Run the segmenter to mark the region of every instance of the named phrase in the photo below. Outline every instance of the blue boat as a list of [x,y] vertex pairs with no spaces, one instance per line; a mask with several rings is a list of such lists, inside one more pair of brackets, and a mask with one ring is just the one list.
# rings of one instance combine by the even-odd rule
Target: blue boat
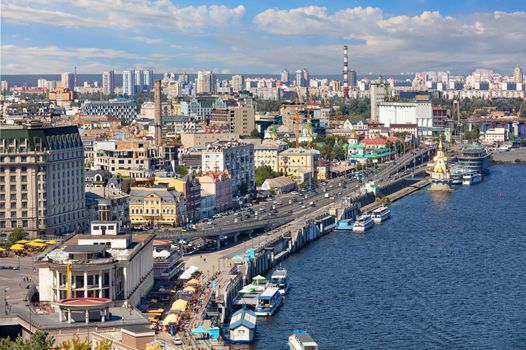
[[353,227],[352,220],[353,219],[344,219],[339,221],[335,229],[344,231],[346,230],[351,231]]

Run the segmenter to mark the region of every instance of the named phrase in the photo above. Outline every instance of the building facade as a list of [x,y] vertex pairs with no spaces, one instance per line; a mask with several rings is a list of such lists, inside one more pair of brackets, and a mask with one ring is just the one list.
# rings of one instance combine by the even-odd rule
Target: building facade
[[135,101],[127,99],[112,99],[108,101],[91,101],[87,100],[82,104],[81,111],[84,115],[111,115],[119,119],[124,122],[128,123],[137,118],[137,109]]
[[289,148],[279,154],[278,161],[278,171],[292,178],[296,183],[301,184],[305,183],[309,185],[315,182],[317,178],[318,158],[316,152],[314,151],[302,148]]
[[218,141],[208,145],[206,149],[202,151],[202,172],[205,173],[211,171],[223,171],[228,170],[232,177],[232,191],[234,195],[239,195],[249,193],[255,191],[255,177],[254,154],[254,145],[237,142],[222,142]]
[[140,187],[131,187],[129,203],[129,215],[132,226],[146,226],[153,225],[158,226],[163,225],[176,226],[186,221],[186,206],[184,198],[181,192],[176,191],[175,189],[162,186],[152,186],[150,187],[142,186]]
[[201,190],[205,195],[213,197],[214,203],[214,213],[222,212],[232,208],[233,201],[232,190],[232,177],[228,170],[212,172],[206,173],[199,177],[199,181],[201,185]]
[[134,70],[130,70],[126,71],[123,71],[122,80],[122,88],[123,94],[130,96],[133,96],[135,93],[135,74]]
[[113,95],[115,90],[115,85],[114,72],[112,69],[111,71],[107,71],[103,72],[102,76],[102,80],[103,94],[106,95]]
[[0,158],[2,162],[0,169],[0,231],[9,232],[19,226],[34,236],[40,233],[53,234],[64,234],[85,229],[87,224],[86,219],[84,193],[84,154],[83,145],[77,127],[73,126],[61,127],[44,127],[40,122],[19,126],[10,126],[2,125],[0,135]]

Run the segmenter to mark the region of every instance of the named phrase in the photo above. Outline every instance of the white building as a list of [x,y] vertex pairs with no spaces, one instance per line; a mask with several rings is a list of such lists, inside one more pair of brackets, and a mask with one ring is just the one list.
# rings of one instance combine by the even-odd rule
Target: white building
[[232,88],[234,91],[238,91],[243,90],[244,86],[244,77],[241,75],[235,75],[233,76],[232,77]]
[[81,112],[85,115],[111,115],[115,117],[120,119],[125,122],[129,122],[136,119],[137,114],[137,110],[136,106],[135,101],[127,99],[112,99],[108,101],[92,101],[86,100],[83,104],[81,108]]
[[110,71],[103,72],[102,76],[103,94],[107,95],[111,95],[114,94],[115,85],[114,84],[114,70]]
[[134,88],[134,92],[137,93],[142,93],[144,89],[144,71],[142,70],[136,70],[135,73]]
[[370,86],[370,94],[371,116],[371,120],[376,121],[380,120],[379,119],[379,114],[378,105],[379,103],[384,101],[386,95],[386,91],[384,86],[380,84],[376,83],[372,83]]
[[508,131],[504,128],[492,128],[494,129],[489,129],[487,130],[480,136],[481,142],[489,144],[500,142],[504,142],[508,140]]
[[130,70],[126,71],[123,71],[123,79],[122,86],[123,94],[130,96],[133,96],[135,93],[135,74],[134,70]]
[[126,301],[132,305],[138,304],[140,300],[152,287],[154,278],[153,269],[153,247],[152,242],[155,235],[148,233],[132,234],[119,234],[117,222],[102,222],[98,221],[91,224],[91,234],[83,234],[75,235],[47,254],[39,263],[39,285],[40,301],[53,302],[67,298],[76,298],[95,297]]
[[198,73],[197,80],[197,84],[196,93],[199,94],[204,94],[213,92],[214,84],[214,78],[212,72],[199,71]]
[[143,89],[145,92],[149,92],[152,91],[153,87],[153,70],[144,70],[143,79]]
[[67,72],[65,72],[61,74],[61,84],[63,88],[67,88],[71,90],[74,90],[75,86],[75,77],[73,73]]
[[431,135],[433,125],[432,106],[431,102],[417,102],[413,103],[391,102],[383,102],[378,104],[379,114],[379,119],[378,121],[388,127],[392,124],[417,124],[420,135]]
[[254,154],[254,145],[237,142],[227,142],[217,141],[208,145],[206,149],[202,151],[202,172],[206,173],[210,171],[224,171],[226,168],[232,175],[232,194],[237,195],[255,191],[255,177]]

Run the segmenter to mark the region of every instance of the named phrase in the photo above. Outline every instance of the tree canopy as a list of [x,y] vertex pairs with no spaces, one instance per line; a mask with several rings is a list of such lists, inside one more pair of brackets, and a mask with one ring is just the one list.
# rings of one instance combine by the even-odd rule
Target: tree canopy
[[8,237],[8,241],[10,245],[15,244],[17,241],[25,239],[28,235],[26,231],[19,227],[17,227],[10,233]]
[[4,338],[0,339],[0,350],[49,350],[54,348],[55,339],[46,332],[36,331],[29,339],[25,339],[20,336],[19,335],[15,341],[13,341],[8,338]]
[[273,171],[271,167],[269,166],[260,166],[262,167],[257,167],[255,171],[256,181],[256,186],[261,186],[266,179],[267,179],[275,178],[280,176],[282,175],[278,172]]

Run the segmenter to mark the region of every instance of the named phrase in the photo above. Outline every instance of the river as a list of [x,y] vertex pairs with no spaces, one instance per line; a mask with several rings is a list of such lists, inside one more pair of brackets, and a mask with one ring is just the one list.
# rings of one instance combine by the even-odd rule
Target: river
[[457,187],[453,193],[432,193],[422,190],[391,205],[392,218],[362,235],[348,232],[334,232],[316,241],[282,263],[289,271],[292,287],[283,306],[276,315],[268,319],[258,319],[257,342],[247,348],[254,349],[286,349],[288,337],[294,329],[308,330],[322,349],[526,349],[526,224],[524,219],[526,212],[526,165],[492,166],[491,173],[483,182],[470,187]]

